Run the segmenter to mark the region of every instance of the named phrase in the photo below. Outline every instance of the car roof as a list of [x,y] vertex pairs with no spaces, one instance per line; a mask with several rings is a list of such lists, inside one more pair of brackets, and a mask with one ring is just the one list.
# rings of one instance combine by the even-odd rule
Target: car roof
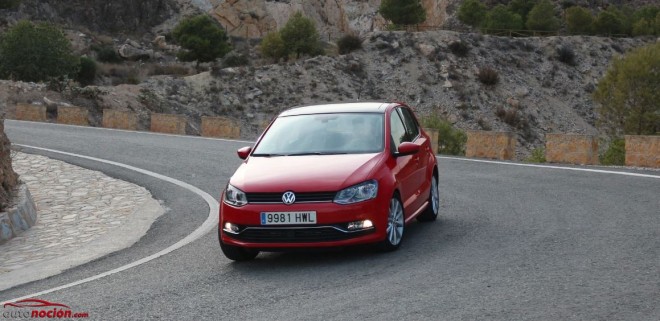
[[311,114],[338,113],[345,113],[349,112],[362,113],[385,113],[388,106],[392,105],[392,103],[378,102],[355,102],[351,103],[340,103],[316,105],[297,107],[289,109],[281,113],[280,116],[287,116]]

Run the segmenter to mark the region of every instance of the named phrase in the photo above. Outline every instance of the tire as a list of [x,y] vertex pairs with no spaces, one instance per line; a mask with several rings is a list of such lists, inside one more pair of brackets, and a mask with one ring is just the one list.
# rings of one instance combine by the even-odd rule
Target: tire
[[417,219],[420,222],[431,222],[436,220],[438,215],[439,209],[439,197],[438,184],[436,176],[432,176],[432,183],[428,201],[429,203],[425,211],[418,216]]
[[259,253],[259,251],[230,245],[223,243],[220,235],[221,231],[218,232],[220,246],[223,253],[228,259],[235,261],[248,261],[254,259]]
[[388,211],[388,221],[385,240],[381,241],[380,248],[385,251],[393,251],[398,249],[403,239],[405,227],[405,221],[402,203],[397,195],[394,195],[390,201],[390,205]]

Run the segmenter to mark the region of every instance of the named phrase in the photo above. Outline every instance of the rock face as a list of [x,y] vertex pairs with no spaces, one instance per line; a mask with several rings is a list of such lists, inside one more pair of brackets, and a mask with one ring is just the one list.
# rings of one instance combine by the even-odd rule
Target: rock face
[[14,171],[11,164],[10,143],[4,131],[4,120],[0,120],[0,211],[2,211],[7,205],[10,200],[18,181],[18,176]]
[[[228,31],[230,35],[238,37],[259,38],[284,26],[291,15],[297,11],[301,11],[306,16],[314,20],[321,34],[329,39],[334,39],[346,33],[364,34],[371,31],[383,29],[388,23],[377,13],[381,0],[352,1],[348,0],[320,1],[291,0],[287,1],[247,0],[225,0],[212,10],[214,16]],[[446,18],[446,10],[449,0],[423,0],[422,3],[427,12],[427,20],[422,24],[430,26],[441,26]]]

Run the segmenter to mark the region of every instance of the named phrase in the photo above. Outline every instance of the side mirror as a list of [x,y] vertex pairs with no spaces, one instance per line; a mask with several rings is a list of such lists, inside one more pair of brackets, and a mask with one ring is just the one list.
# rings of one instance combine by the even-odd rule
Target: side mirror
[[248,146],[247,146],[237,150],[238,157],[243,160],[247,158],[252,150],[252,147]]
[[412,155],[418,153],[421,147],[422,146],[409,142],[404,142],[400,144],[398,148],[398,152],[394,154],[397,157],[401,156]]

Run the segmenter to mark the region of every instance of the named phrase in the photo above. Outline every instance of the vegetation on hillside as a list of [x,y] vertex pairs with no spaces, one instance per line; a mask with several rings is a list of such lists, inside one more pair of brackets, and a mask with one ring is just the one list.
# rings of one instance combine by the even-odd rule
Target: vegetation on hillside
[[304,55],[316,56],[323,53],[323,49],[320,42],[320,38],[313,21],[305,16],[300,12],[295,12],[290,18],[281,30],[267,34],[262,40],[260,46],[260,51],[263,56],[275,59],[286,58],[293,54],[298,58]]
[[383,0],[379,8],[379,13],[386,19],[392,21],[393,24],[398,25],[413,25],[423,23],[426,19],[426,12],[420,0]]
[[183,61],[195,61],[199,64],[201,62],[210,62],[222,57],[232,50],[223,28],[213,19],[206,15],[202,14],[194,17],[184,19],[176,26],[172,33],[173,38],[185,49],[179,52],[177,56]]

